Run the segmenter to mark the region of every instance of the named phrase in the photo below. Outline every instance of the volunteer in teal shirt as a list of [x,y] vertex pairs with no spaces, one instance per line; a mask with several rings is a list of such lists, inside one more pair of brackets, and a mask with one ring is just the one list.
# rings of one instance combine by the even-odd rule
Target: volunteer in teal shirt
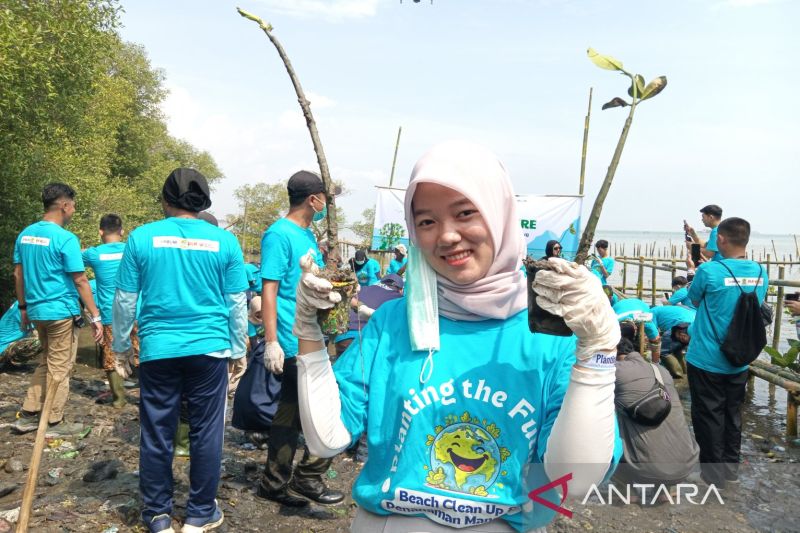
[[71,274],[84,271],[79,240],[75,235],[59,225],[49,221],[43,220],[31,225],[21,232],[17,238],[14,250],[14,263],[23,265],[25,277],[25,297],[28,317],[34,321],[57,320],[79,316],[78,294]]
[[766,269],[757,263],[746,259],[751,227],[746,220],[736,217],[728,217],[718,225],[717,245],[724,259],[703,263],[697,269],[688,295],[697,309],[697,316],[688,330],[691,338],[686,355],[689,386],[692,399],[691,406],[692,422],[696,439],[700,449],[700,461],[703,478],[719,487],[725,487],[726,483],[738,481],[738,466],[740,459],[742,420],[741,407],[745,399],[748,365],[733,366],[720,348],[726,337],[741,295],[755,292],[759,302],[763,302],[768,290],[768,279]]
[[407,257],[408,253],[405,245],[399,244],[394,250],[394,258],[390,262],[387,270],[387,274],[398,274],[404,277],[405,271],[404,267],[407,265]]
[[249,290],[253,291],[256,294],[260,295],[262,290],[261,279],[260,273],[262,269],[259,266],[252,263],[245,263],[245,269],[246,275],[249,286]]
[[705,247],[708,252],[713,252],[712,260],[720,260],[722,257],[718,250],[717,241],[717,237],[718,231],[717,227],[713,227],[711,231],[707,242]]
[[[353,444],[366,432],[369,449],[367,461],[352,490],[359,509],[351,528],[353,532],[430,530],[429,520],[445,526],[470,527],[501,519],[522,532],[547,525],[555,514],[543,505],[530,505],[529,491],[571,473],[570,493],[585,491],[612,470],[618,456],[613,399],[615,348],[621,334],[602,289],[586,268],[553,258],[553,271],[538,272],[535,284],[541,306],[562,312],[578,338],[531,334],[527,322],[525,279],[519,267],[526,246],[519,231],[512,186],[502,164],[485,148],[455,140],[432,148],[415,166],[406,195],[406,221],[412,243],[405,297],[385,303],[373,314],[362,334],[331,368],[316,318],[317,309],[332,305],[331,286],[317,278],[310,258],[303,258],[304,282],[298,287],[295,332],[300,340],[298,387],[304,435],[312,453],[331,456]],[[592,474],[582,468],[591,463]]]
[[688,287],[681,287],[673,292],[668,301],[671,306],[683,306],[691,309],[695,309],[688,295],[689,291]]
[[14,304],[4,313],[0,319],[0,355],[13,343],[30,335],[30,331],[21,331],[20,314],[18,307],[18,303],[14,301]]
[[129,236],[118,273],[113,312],[113,344],[117,359],[117,371],[124,377],[129,376],[131,357],[129,336],[134,323],[136,303],[140,295],[139,335],[141,339],[139,417],[140,421],[139,484],[143,508],[141,517],[150,532],[171,530],[174,491],[172,465],[182,402],[186,405],[191,453],[190,487],[183,530],[204,531],[219,526],[225,517],[216,500],[220,479],[227,393],[246,369],[247,313],[245,292],[248,287],[241,248],[234,234],[215,226],[213,217],[200,215],[212,204],[207,179],[195,169],[177,168],[168,176],[162,189],[162,207],[167,218],[138,227]]
[[84,263],[94,271],[97,285],[96,296],[96,301],[101,314],[103,325],[110,325],[112,321],[112,309],[114,294],[116,290],[116,277],[122,258],[125,243],[120,241],[103,244],[85,250],[82,255]]
[[[617,303],[613,305],[613,309],[617,316],[617,319],[621,322],[625,320],[635,320],[640,313],[651,313],[650,307],[640,299],[632,298],[620,299]],[[645,322],[645,332],[648,340],[653,341],[659,337],[658,329],[652,320]]]
[[292,333],[295,310],[295,291],[300,278],[299,259],[310,249],[315,251],[318,265],[324,267],[314,234],[309,228],[304,228],[287,218],[281,218],[271,225],[263,235],[261,243],[261,280],[279,281],[277,291],[277,339],[287,359],[297,355],[297,339]]
[[[703,370],[720,374],[735,374],[747,370],[748,365],[733,367],[719,348],[725,337],[741,292],[734,282],[733,277],[737,278],[745,291],[755,290],[762,302],[768,290],[768,280],[765,268],[757,263],[749,260],[723,258],[719,261],[703,263],[697,268],[694,280],[689,290],[689,296],[697,308],[697,316],[689,330],[692,340],[686,355],[687,362]],[[758,287],[753,286],[760,273],[761,277]],[[725,269],[726,265],[733,275]]]
[[353,262],[353,266],[359,283],[362,287],[374,285],[378,283],[380,279],[380,264],[374,259],[368,257],[366,250],[357,250]]
[[615,260],[609,254],[609,243],[605,240],[598,240],[595,246],[597,252],[597,256],[592,261],[590,269],[601,281],[603,285],[607,285],[607,279],[613,272],[615,265]]
[[696,314],[696,310],[678,306],[655,306],[650,309],[653,316],[653,322],[661,333],[669,335],[673,327],[679,324],[684,323],[692,324],[695,320]]

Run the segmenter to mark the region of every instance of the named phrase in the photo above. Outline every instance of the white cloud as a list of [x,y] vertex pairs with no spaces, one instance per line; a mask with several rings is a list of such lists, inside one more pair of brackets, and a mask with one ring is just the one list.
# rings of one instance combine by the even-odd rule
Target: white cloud
[[365,18],[374,16],[377,11],[378,0],[293,0],[289,1],[283,0],[259,0],[268,8],[291,16],[302,17],[321,17],[332,20],[336,20],[356,18]]
[[312,109],[318,109],[334,107],[336,104],[336,102],[330,98],[315,92],[311,90],[305,90],[304,92],[307,100],[311,103]]

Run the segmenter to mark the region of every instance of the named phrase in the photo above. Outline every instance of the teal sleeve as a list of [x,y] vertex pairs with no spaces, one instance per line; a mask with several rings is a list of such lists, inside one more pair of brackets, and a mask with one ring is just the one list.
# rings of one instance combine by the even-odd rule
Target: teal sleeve
[[652,340],[656,339],[659,335],[659,331],[653,321],[645,322],[645,332],[648,339]]
[[74,235],[70,235],[61,247],[61,254],[65,272],[70,273],[83,272],[85,269],[78,239]]
[[140,285],[140,275],[136,261],[136,251],[134,235],[131,235],[125,246],[116,279],[116,285],[117,289],[124,291],[138,294],[141,290]]
[[20,248],[20,237],[18,236],[15,243],[13,253],[13,264],[21,264],[22,262],[20,251],[19,246]]
[[137,292],[126,292],[117,288],[112,308],[112,350],[117,353],[122,353],[131,348],[130,336],[136,316],[137,302],[139,296]]
[[246,340],[248,336],[247,303],[245,292],[243,292],[225,294],[225,300],[229,315],[228,322],[231,346],[231,359],[238,359],[246,355]]
[[615,261],[612,257],[608,257],[606,261],[604,261],[604,265],[609,275],[613,273],[615,266]]
[[279,281],[285,277],[289,268],[289,242],[276,231],[273,232],[267,232],[262,239],[261,250],[262,259],[261,272],[261,278],[266,280]]
[[718,252],[717,239],[717,228],[714,228],[711,232],[708,240],[706,244],[706,249],[710,251]]
[[674,292],[672,296],[668,300],[671,305],[676,305],[680,304],[687,295],[688,291],[689,290],[684,287]]
[[706,269],[702,268],[697,268],[693,281],[688,290],[688,296],[691,302],[697,307],[702,299],[704,294],[705,284],[707,276],[706,273]]
[[242,293],[247,290],[249,286],[245,269],[242,251],[237,240],[231,236],[230,243],[230,255],[224,277],[224,293],[229,294]]

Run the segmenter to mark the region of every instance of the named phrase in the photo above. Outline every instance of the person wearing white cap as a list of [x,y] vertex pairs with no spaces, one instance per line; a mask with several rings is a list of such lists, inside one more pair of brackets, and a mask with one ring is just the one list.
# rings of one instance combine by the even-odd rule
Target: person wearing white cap
[[406,246],[402,244],[398,244],[394,249],[394,259],[391,260],[386,274],[397,274],[401,276],[404,276],[407,263],[407,250]]

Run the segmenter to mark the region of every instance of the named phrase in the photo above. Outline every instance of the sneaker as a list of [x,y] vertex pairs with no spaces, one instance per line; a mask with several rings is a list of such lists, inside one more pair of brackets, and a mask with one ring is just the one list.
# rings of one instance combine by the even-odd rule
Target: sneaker
[[50,424],[46,432],[46,438],[52,438],[69,437],[78,435],[84,431],[85,427],[82,423],[70,423],[63,421],[51,424]]
[[17,432],[21,434],[38,430],[39,420],[39,413],[31,413],[21,410],[15,423],[11,427]]
[[182,533],[200,533],[214,529],[220,526],[224,520],[224,514],[215,501],[215,509],[213,515],[209,518],[205,519],[192,517],[187,517],[182,529]]
[[150,533],[176,533],[172,526],[172,518],[166,514],[161,514],[152,518],[149,523],[145,521],[145,525]]

